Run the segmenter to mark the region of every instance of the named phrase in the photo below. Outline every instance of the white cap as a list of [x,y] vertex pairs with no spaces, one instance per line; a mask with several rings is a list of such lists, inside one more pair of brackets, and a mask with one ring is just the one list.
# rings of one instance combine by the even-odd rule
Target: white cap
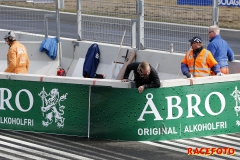
[[5,35],[4,39],[11,37],[14,38],[16,37],[13,31],[10,31]]

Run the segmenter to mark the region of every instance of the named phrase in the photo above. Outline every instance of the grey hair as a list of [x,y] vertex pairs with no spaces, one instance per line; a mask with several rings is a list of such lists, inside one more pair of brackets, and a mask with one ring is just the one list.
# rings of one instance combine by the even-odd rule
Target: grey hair
[[209,29],[212,29],[210,30],[214,31],[215,34],[218,35],[220,34],[220,28],[216,25],[212,25],[214,26],[210,26]]

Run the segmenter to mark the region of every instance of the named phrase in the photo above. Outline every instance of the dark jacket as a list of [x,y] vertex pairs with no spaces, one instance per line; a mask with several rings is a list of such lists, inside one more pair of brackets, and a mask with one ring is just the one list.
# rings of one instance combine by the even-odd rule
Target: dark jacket
[[95,43],[93,44],[89,47],[89,48],[85,57],[85,59],[83,67],[83,77],[90,78],[94,78],[96,73],[97,68],[99,63],[100,53],[98,45]]
[[127,67],[124,75],[124,79],[128,79],[129,75],[132,70],[134,71],[134,79],[137,89],[140,86],[144,85],[145,88],[159,88],[160,86],[160,79],[159,79],[157,71],[150,65],[151,70],[149,75],[145,80],[143,76],[142,78],[139,73],[137,71],[138,65],[139,67],[140,62],[135,62],[130,64]]

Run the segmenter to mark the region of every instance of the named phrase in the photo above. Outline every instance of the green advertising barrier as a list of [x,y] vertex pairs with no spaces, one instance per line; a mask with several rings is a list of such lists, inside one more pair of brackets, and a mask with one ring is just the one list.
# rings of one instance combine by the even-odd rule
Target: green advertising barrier
[[89,86],[87,86],[76,84],[54,83],[46,82],[23,81],[17,80],[6,80],[0,79],[0,129],[6,129],[28,131],[61,134],[84,136],[88,136],[88,119],[89,97]]
[[217,83],[189,86],[150,89],[146,89],[143,93],[137,93],[137,89],[124,89],[105,87],[92,87],[91,95],[90,122],[91,120],[90,131],[90,137],[93,138],[118,140],[143,141],[166,140],[187,138],[240,132],[240,109],[239,105],[240,101],[240,84],[239,80],[234,82]]

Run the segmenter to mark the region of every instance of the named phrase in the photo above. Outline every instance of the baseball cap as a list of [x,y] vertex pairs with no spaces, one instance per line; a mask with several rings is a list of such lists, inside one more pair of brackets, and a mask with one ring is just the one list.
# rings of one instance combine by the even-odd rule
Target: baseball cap
[[4,39],[11,37],[14,38],[16,37],[13,31],[10,31],[5,35]]
[[192,43],[193,42],[202,43],[202,41],[201,37],[197,36],[194,36],[192,39],[188,40],[188,41]]

